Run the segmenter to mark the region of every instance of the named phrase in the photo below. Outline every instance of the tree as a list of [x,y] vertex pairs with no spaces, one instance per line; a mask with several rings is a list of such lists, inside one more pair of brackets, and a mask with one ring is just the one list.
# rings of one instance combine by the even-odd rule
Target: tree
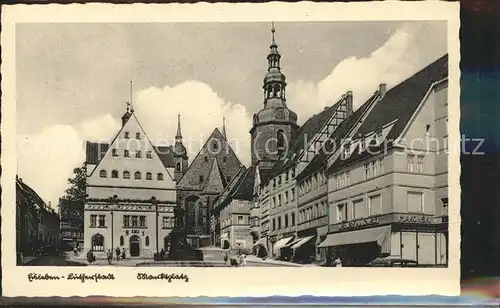
[[71,226],[79,228],[83,228],[84,207],[86,196],[86,170],[85,166],[73,169],[73,177],[68,179],[69,188],[65,191],[65,195],[60,199],[61,215],[61,219],[68,222]]

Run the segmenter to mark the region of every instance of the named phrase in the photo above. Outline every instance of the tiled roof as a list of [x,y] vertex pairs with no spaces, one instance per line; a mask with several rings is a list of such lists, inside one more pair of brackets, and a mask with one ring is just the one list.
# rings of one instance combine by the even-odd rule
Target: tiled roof
[[154,147],[156,151],[158,156],[165,167],[166,168],[173,168],[175,167],[174,158],[174,154],[172,148],[172,146],[156,146]]
[[[96,143],[86,141],[86,164],[98,164],[102,158],[108,150],[111,144],[105,143]],[[172,146],[154,146],[155,149],[161,161],[166,168],[172,168],[175,166],[174,161],[174,157],[172,149]]]
[[[300,127],[292,137],[289,150],[277,161],[267,176],[266,180],[262,179],[263,184],[267,183],[271,177],[278,174],[283,170],[294,164],[298,157],[299,152],[307,146],[306,141],[310,140],[316,135],[332,116],[344,99],[344,97],[331,106],[326,108],[321,112],[311,117]],[[259,171],[262,178],[262,170]]]
[[379,149],[392,146],[392,142],[400,136],[414,114],[430,88],[434,83],[448,77],[448,54],[440,58],[401,83],[389,90],[387,92],[381,100],[377,102],[356,133],[358,135],[365,135],[381,128],[386,124],[394,122],[393,126],[386,138],[386,144],[382,143],[379,147],[371,147],[371,151],[354,151],[348,159],[342,160],[338,160],[333,164],[332,168],[338,167],[344,165],[369,157]]
[[299,181],[309,175],[325,166],[328,159],[341,145],[342,140],[354,127],[369,108],[375,102],[378,97],[378,91],[372,96],[350,116],[340,123],[333,133],[329,137],[308,165],[301,173],[297,175],[297,180]]
[[18,189],[19,189],[30,196],[36,201],[36,205],[39,209],[43,209],[51,212],[55,211],[47,205],[34,189],[33,190],[30,186],[23,182],[23,180],[19,178],[16,178],[16,184]]
[[217,197],[214,201],[214,205],[218,207],[223,206],[228,203],[234,199],[241,200],[246,200],[250,201],[253,200],[254,194],[254,186],[256,170],[255,165],[247,169],[243,165],[234,179]]
[[[217,127],[212,133],[202,148],[192,162],[184,175],[177,185],[177,188],[183,190],[204,190],[209,178],[212,167],[213,161],[217,160],[218,169],[220,170],[220,176],[224,186],[227,186],[227,179],[233,179],[242,165],[240,161],[226,140]],[[213,145],[212,141],[218,145],[218,150],[210,150],[208,146]],[[203,177],[203,182],[200,182],[200,176]]]

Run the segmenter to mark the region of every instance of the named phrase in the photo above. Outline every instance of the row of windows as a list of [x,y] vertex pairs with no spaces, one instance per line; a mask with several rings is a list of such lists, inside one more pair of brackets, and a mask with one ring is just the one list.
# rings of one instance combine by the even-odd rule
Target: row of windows
[[[135,158],[142,158],[142,153],[140,150],[136,150],[138,151],[135,151]],[[113,157],[117,157],[119,156],[118,149],[112,149],[112,155]],[[128,150],[124,150],[123,155],[125,157],[131,157],[130,155],[130,151]],[[151,159],[152,159],[152,151],[147,151],[146,154],[146,158]]]
[[316,204],[300,210],[298,216],[299,221],[297,222],[300,224],[317,218],[322,217],[328,214],[327,201],[322,201],[324,202],[316,203]]
[[282,195],[281,193],[276,195],[272,197],[271,201],[271,205],[272,209],[282,206],[284,204],[286,204],[295,200],[295,188],[291,188],[291,190],[289,191],[285,191]]
[[173,228],[175,223],[175,218],[173,217],[162,217],[162,228],[165,229]]
[[347,171],[345,172],[344,172],[334,176],[334,182],[333,180],[334,189],[338,189],[349,186],[350,184],[350,173],[351,172]]
[[384,171],[384,160],[382,159],[377,159],[370,162],[366,163],[365,164],[365,180],[375,177],[383,173]]
[[90,215],[90,227],[94,227],[93,228],[97,227],[102,228],[106,227],[106,216],[104,215]]
[[382,206],[382,199],[380,194],[372,196],[368,196],[368,203],[365,202],[364,198],[357,199],[349,203],[348,202],[342,203],[337,205],[337,216],[339,222],[348,221],[382,214],[383,211]]
[[424,156],[420,155],[407,154],[407,170],[408,172],[417,173],[423,173],[424,171]]
[[[146,247],[149,246],[150,242],[150,240],[149,236],[146,236],[145,239],[145,245]],[[120,236],[120,246],[124,246],[124,236]]]
[[[131,175],[129,171],[123,171],[122,175],[123,179],[130,179]],[[134,173],[134,179],[138,180],[142,180],[142,176],[141,172],[138,171]],[[117,170],[112,170],[111,174],[111,178],[119,178],[119,174]],[[103,178],[107,178],[107,171],[105,170],[100,170],[100,177]],[[163,173],[157,173],[156,178],[161,181],[165,179],[164,178]],[[151,172],[147,172],[146,175],[146,180],[152,180],[153,177]]]
[[[293,213],[283,215],[283,217],[279,217],[275,218],[272,219],[272,230],[279,230],[283,228],[287,228],[295,225],[295,213],[291,212]],[[283,221],[283,226],[282,224]]]
[[[282,183],[288,183],[290,179],[294,179],[295,177],[295,169],[291,169],[291,170],[284,173],[278,176],[271,181],[268,185],[264,187],[264,193],[268,193],[271,186],[271,184],[273,189],[282,185]],[[260,194],[260,186],[259,189],[258,187]]]
[[123,227],[135,227],[146,228],[147,226],[146,220],[146,216],[126,215],[124,215],[123,218]]
[[[141,140],[141,134],[140,132],[136,132],[135,134],[135,138],[138,140]],[[124,132],[124,138],[126,139],[130,139],[130,133],[128,132]]]
[[[231,225],[231,217],[230,217],[221,221],[221,228],[224,228]],[[245,224],[245,220],[243,215],[238,215],[236,218],[235,224],[241,225]]]
[[325,172],[316,172],[316,173],[307,178],[305,181],[300,184],[299,189],[300,196],[302,196],[310,192],[311,191],[323,186],[324,184],[325,186],[327,182],[327,178],[324,173]]

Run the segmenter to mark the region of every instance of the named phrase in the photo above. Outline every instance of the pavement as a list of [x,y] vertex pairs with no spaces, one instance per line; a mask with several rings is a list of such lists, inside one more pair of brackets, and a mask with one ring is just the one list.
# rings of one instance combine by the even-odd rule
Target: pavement
[[[105,257],[98,257],[95,262],[90,265],[87,263],[85,254],[81,253],[76,256],[71,252],[64,252],[57,256],[45,256],[24,258],[24,265],[31,266],[108,266],[131,267],[143,266],[150,267],[166,267],[177,266],[200,267],[220,267],[229,266],[229,263],[224,262],[225,250],[218,248],[209,247],[200,249],[204,252],[204,261],[195,264],[183,263],[181,262],[177,264],[171,261],[166,261],[154,262],[150,259],[142,258],[129,258],[118,261],[115,258],[110,265]],[[271,259],[265,259],[259,258],[253,255],[246,255],[246,267],[313,267],[318,265],[308,264],[298,264],[290,262]]]

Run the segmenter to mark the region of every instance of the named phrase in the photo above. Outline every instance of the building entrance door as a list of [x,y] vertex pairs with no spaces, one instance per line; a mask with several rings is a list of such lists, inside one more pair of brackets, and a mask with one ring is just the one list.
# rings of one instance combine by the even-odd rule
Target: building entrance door
[[130,237],[130,253],[131,257],[136,257],[140,256],[140,240],[138,236],[136,235],[134,235]]

